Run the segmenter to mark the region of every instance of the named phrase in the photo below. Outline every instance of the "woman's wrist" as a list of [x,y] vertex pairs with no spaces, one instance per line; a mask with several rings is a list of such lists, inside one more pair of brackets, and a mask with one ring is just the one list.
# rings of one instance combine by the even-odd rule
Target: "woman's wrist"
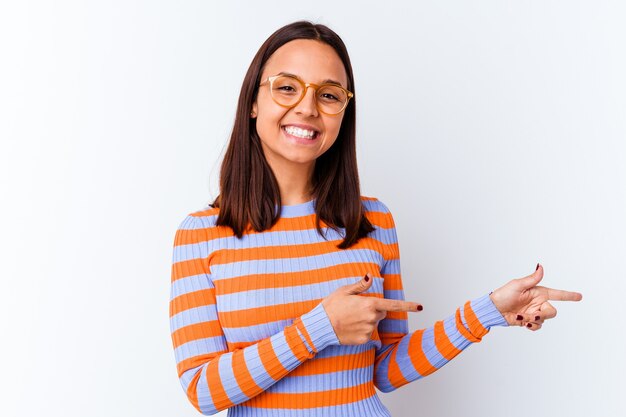
[[501,314],[504,314],[503,308],[501,307],[501,303],[499,302],[497,290],[496,291],[492,291],[489,293],[489,297],[496,308]]

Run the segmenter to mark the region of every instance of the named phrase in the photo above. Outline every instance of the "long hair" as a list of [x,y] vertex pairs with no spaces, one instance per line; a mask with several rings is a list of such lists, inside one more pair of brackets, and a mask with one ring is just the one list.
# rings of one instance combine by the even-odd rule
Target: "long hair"
[[[334,48],[344,65],[348,80],[347,89],[355,93],[353,73],[347,49],[339,36],[326,26],[305,21],[298,21],[280,28],[265,41],[256,54],[245,76],[240,93],[234,125],[227,150],[222,163],[220,175],[220,193],[210,206],[220,208],[216,225],[230,227],[239,239],[250,226],[258,232],[269,229],[279,220],[281,203],[280,192],[276,178],[264,155],[256,128],[256,119],[250,117],[252,105],[256,98],[262,72],[267,61],[278,48],[290,41],[298,39],[308,39],[321,41]],[[361,199],[356,156],[356,103],[354,97],[346,107],[337,139],[329,149],[316,160],[312,181],[313,185],[312,195],[315,200],[316,226],[318,233],[326,239],[321,229],[320,220],[339,233],[339,227],[345,228],[345,238],[337,247],[344,250],[375,229],[366,217]]]

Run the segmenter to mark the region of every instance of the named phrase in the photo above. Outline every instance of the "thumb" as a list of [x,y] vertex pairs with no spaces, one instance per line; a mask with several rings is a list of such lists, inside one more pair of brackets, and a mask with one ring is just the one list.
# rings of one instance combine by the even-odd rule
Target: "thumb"
[[346,292],[348,294],[352,294],[356,295],[366,291],[370,288],[373,280],[371,276],[368,271],[364,277],[357,282],[353,284],[345,286]]
[[543,276],[543,267],[538,262],[535,272],[527,277],[521,278],[519,280],[520,285],[525,289],[531,288],[535,286],[542,280]]

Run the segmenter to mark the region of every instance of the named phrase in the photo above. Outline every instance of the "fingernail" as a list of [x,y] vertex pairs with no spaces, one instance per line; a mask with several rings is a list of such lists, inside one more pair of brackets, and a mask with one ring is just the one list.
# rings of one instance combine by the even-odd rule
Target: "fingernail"
[[538,270],[538,269],[540,265],[541,264],[537,263],[536,270]]
[[526,327],[531,328],[532,326],[531,322],[530,324],[529,322],[526,326]]
[[522,320],[523,318],[523,316],[519,315],[517,315],[517,320]]
[[535,320],[538,321],[540,318],[540,316],[535,316]]
[[369,282],[369,274],[367,274],[364,276],[364,280],[367,282]]
[[416,309],[418,310],[416,311],[421,311],[423,310],[423,306],[421,305],[417,305]]

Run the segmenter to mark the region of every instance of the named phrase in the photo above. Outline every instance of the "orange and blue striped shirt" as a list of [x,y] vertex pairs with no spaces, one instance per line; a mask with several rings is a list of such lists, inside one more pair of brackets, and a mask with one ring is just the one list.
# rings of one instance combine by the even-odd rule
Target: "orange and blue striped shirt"
[[316,231],[315,200],[292,206],[282,206],[280,219],[271,229],[261,232],[249,231],[239,240],[227,226],[214,226],[220,209],[208,207],[188,215],[179,226],[174,241],[170,305],[170,326],[179,380],[189,400],[205,416],[227,409],[229,416],[390,416],[374,389],[388,392],[436,371],[474,342],[479,342],[491,327],[508,325],[487,294],[467,302],[453,314],[430,327],[409,333],[407,312],[388,312],[367,343],[359,345],[341,345],[320,301],[339,287],[357,282],[369,271],[373,279],[372,285],[362,296],[404,300],[398,244],[394,221],[388,207],[376,198],[361,196],[365,214],[376,230],[348,249],[335,247],[343,240],[345,229],[336,231],[321,223],[326,239]]

